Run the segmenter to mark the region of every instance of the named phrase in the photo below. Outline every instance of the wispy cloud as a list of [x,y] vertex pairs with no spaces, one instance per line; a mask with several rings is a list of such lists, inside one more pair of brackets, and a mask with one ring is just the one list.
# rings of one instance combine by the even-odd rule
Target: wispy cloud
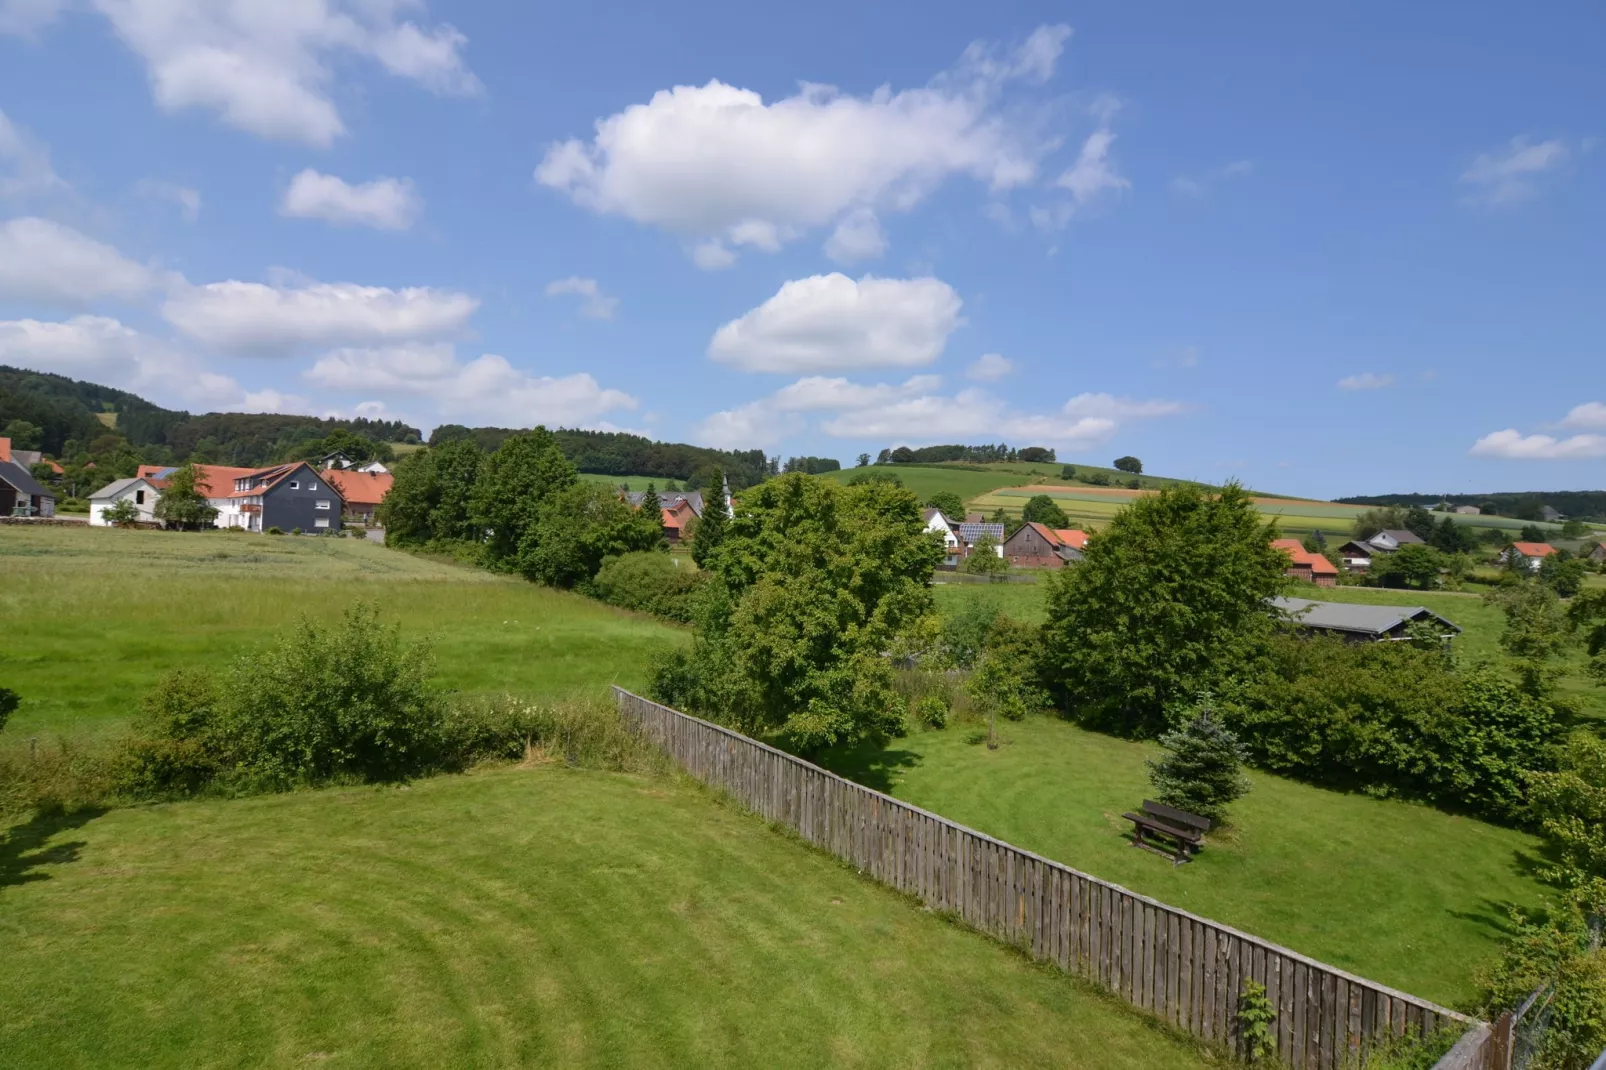
[[1216,186],[1226,181],[1250,177],[1254,171],[1253,160],[1245,159],[1232,162],[1196,175],[1180,175],[1172,179],[1170,186],[1172,192],[1181,196],[1195,198],[1203,197]]
[[604,295],[595,279],[572,276],[549,283],[545,291],[546,296],[574,295],[583,298],[580,308],[581,314],[589,318],[606,320],[613,318],[619,302],[617,297]]
[[1500,149],[1478,155],[1458,179],[1459,183],[1470,188],[1465,200],[1469,203],[1492,205],[1505,204],[1529,199],[1539,192],[1545,175],[1565,165],[1572,155],[1568,147],[1562,140],[1554,139],[1533,143],[1525,136],[1517,136]]
[[1395,383],[1395,377],[1391,374],[1378,375],[1370,372],[1349,376],[1339,380],[1337,384],[1339,388],[1348,391],[1357,391],[1382,389],[1391,386]]

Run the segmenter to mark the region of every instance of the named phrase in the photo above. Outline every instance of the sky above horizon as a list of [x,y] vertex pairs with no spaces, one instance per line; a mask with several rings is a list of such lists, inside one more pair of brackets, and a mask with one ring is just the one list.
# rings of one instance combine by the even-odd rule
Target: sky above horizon
[[174,408],[398,417],[414,424],[605,427],[714,446],[852,459],[891,446],[957,442],[1055,446],[1063,462],[1099,464],[1134,453],[1150,472],[1310,496],[1606,487],[1606,9],[1597,3],[1286,6],[881,3],[542,6],[409,0],[0,0],[0,362],[120,386]]

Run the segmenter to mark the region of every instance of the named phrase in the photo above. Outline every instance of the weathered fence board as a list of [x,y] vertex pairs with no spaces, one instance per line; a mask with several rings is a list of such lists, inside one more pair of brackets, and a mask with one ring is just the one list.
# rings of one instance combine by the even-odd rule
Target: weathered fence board
[[737,733],[614,688],[623,718],[694,777],[729,794],[767,820],[783,824],[885,884],[917,896],[934,908],[953,911],[969,925],[1099,983],[1185,1031],[1231,1047],[1239,1045],[1238,1006],[1249,981],[1263,984],[1276,1017],[1270,1028],[1279,1056],[1289,1067],[1342,1070],[1376,1038],[1442,1030],[1469,1031],[1457,1050],[1456,1070],[1485,1070],[1488,1029],[1467,1017],[1074,870],[870,789]]

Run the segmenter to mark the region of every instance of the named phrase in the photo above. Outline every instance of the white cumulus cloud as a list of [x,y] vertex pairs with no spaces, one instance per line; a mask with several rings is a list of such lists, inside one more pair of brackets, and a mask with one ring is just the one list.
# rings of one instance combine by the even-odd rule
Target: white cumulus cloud
[[44,219],[25,217],[0,223],[0,297],[79,306],[99,298],[112,297],[127,299],[140,296],[155,283],[154,274],[146,267],[128,259],[111,246],[98,242],[71,228]]
[[1077,418],[1131,419],[1152,418],[1181,414],[1187,407],[1181,402],[1157,399],[1142,401],[1117,397],[1107,393],[1081,393],[1068,400],[1062,408],[1064,414]]
[[[808,83],[791,96],[766,103],[757,92],[713,80],[701,86],[679,85],[597,121],[592,140],[572,139],[551,145],[534,174],[539,183],[562,192],[583,207],[665,230],[688,240],[701,267],[723,267],[743,244],[768,250],[862,209],[908,210],[951,176],[967,175],[997,192],[1029,182],[1053,143],[1028,120],[999,104],[1000,93],[1010,81],[1042,81],[1051,75],[1069,34],[1068,26],[1044,26],[1013,51],[974,44],[954,67],[924,87],[894,91],[887,86],[863,97]],[[860,254],[872,244],[863,221],[835,238],[838,253]]]
[[1543,176],[1563,166],[1571,156],[1568,146],[1560,140],[1554,139],[1535,143],[1519,135],[1497,151],[1480,154],[1460,176],[1459,183],[1470,188],[1467,200],[1474,203],[1497,205],[1528,199],[1538,193]]
[[1009,359],[998,353],[988,353],[982,355],[966,369],[967,376],[972,379],[987,382],[997,381],[1009,375],[1013,370],[1013,364]]
[[384,177],[353,185],[336,176],[324,174],[309,168],[294,176],[281,201],[280,214],[290,217],[318,219],[337,224],[361,225],[378,229],[403,230],[410,228],[422,210],[423,202],[409,179]]
[[169,322],[197,341],[230,352],[261,355],[284,355],[307,348],[347,345],[375,345],[443,336],[460,331],[478,306],[478,300],[463,293],[424,287],[395,289],[354,284],[311,282],[293,285],[272,285],[232,280],[180,288],[167,299],[161,312]]
[[620,300],[616,297],[603,294],[596,279],[573,276],[548,283],[544,293],[549,297],[571,295],[583,298],[579,309],[582,315],[596,319],[611,319],[615,313]]
[[1542,434],[1523,435],[1514,428],[1488,434],[1478,439],[1469,452],[1475,456],[1530,460],[1567,460],[1606,457],[1606,435],[1594,434],[1581,434],[1562,439]]
[[449,344],[409,345],[378,348],[344,348],[324,354],[306,374],[306,379],[322,387],[371,395],[399,394],[430,398],[447,421],[510,427],[529,427],[541,424],[575,427],[599,426],[600,416],[609,411],[637,408],[637,399],[622,391],[602,387],[589,373],[577,373],[562,377],[536,376],[512,366],[503,356],[488,353],[468,362],[459,361]]
[[346,130],[330,91],[336,72],[354,56],[370,59],[391,73],[439,93],[472,94],[483,88],[462,60],[466,37],[446,23],[425,27],[401,17],[404,12],[423,10],[419,0],[288,0],[220,3],[213,0],[91,0],[91,5],[108,19],[117,36],[144,62],[156,103],[167,112],[195,108],[217,113],[227,125],[264,137],[326,146]]
[[1348,391],[1361,391],[1382,389],[1394,385],[1395,377],[1391,374],[1377,374],[1370,372],[1366,372],[1341,378],[1336,385],[1341,389]]
[[931,363],[942,353],[949,335],[960,325],[961,298],[949,285],[935,278],[886,279],[869,276],[857,281],[837,272],[786,282],[772,298],[716,331],[708,347],[709,358],[745,371],[791,373],[823,372],[878,367],[915,367]]
[[1562,421],[1562,426],[1570,428],[1597,429],[1606,430],[1606,404],[1596,401],[1576,405]]

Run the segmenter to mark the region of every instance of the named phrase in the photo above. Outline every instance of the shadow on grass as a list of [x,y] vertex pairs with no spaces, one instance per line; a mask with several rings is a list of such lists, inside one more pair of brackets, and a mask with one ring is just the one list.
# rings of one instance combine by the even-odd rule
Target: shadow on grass
[[[1502,940],[1515,935],[1516,929],[1512,919],[1512,911],[1519,908],[1519,904],[1509,901],[1480,898],[1476,909],[1461,911],[1449,911],[1450,916],[1470,922],[1489,933],[1493,937]],[[1535,912],[1530,908],[1522,908],[1523,912],[1531,916]]]
[[840,776],[881,792],[890,793],[893,786],[895,770],[915,767],[922,761],[921,756],[912,752],[866,742],[831,749],[814,756],[813,762]]
[[78,860],[86,841],[78,840],[46,845],[52,838],[64,832],[78,829],[107,812],[104,808],[86,808],[67,813],[40,813],[26,821],[6,829],[0,842],[0,889],[50,879],[50,875],[43,867],[72,863]]

